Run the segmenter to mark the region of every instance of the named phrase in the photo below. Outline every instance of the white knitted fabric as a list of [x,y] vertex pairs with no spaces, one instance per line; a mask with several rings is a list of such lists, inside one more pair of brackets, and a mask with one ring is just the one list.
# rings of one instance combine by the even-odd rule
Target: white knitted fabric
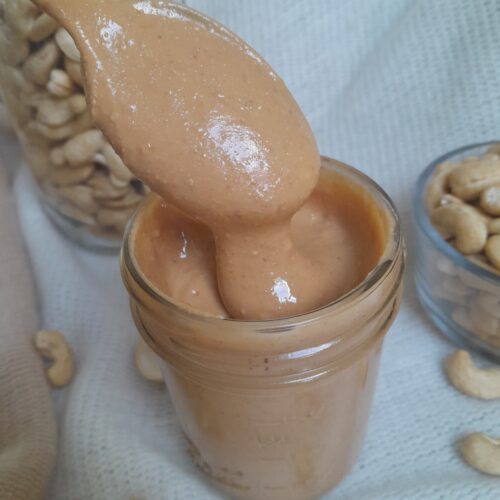
[[[356,166],[373,177],[392,195],[407,222],[410,209],[410,191],[419,172],[438,155],[459,146],[500,137],[500,2],[496,0],[316,0],[312,2],[285,0],[187,0],[189,4],[222,21],[254,46],[282,75],[310,121],[323,153]],[[132,348],[136,332],[129,315],[126,295],[120,281],[117,258],[93,255],[74,246],[54,230],[41,211],[25,172],[18,179],[16,191],[23,228],[32,257],[42,309],[43,325],[64,331],[76,355],[78,372],[72,384],[56,397],[61,436],[58,462],[49,500],[180,499],[209,499],[220,498],[188,461],[169,400],[161,388],[138,377],[132,364]],[[500,483],[465,466],[453,445],[462,434],[477,430],[500,436],[500,402],[481,402],[465,397],[451,388],[442,373],[442,360],[453,348],[426,319],[416,301],[412,286],[410,262],[405,300],[397,320],[387,337],[365,448],[353,472],[328,498],[349,499],[491,499],[500,497]],[[406,224],[410,261],[412,253],[411,225]]]

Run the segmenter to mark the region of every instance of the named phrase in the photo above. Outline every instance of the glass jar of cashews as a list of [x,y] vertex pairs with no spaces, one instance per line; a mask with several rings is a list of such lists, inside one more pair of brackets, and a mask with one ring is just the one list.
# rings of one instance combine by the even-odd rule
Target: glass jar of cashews
[[415,278],[418,296],[426,312],[439,329],[460,346],[481,351],[500,362],[500,143],[492,142],[463,147],[446,154],[431,163],[420,177],[414,193],[413,204],[417,235],[417,256]]
[[145,188],[129,171],[99,130],[94,127],[89,115],[84,94],[79,52],[69,34],[29,0],[0,0],[0,93],[23,148],[25,159],[38,185],[43,205],[52,220],[67,236],[85,246],[97,250],[118,250],[126,223],[145,194]]

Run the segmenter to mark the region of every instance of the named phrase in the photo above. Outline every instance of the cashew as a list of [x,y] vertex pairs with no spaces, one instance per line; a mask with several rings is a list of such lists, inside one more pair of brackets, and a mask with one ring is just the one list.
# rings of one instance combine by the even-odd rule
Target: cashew
[[482,191],[480,197],[480,205],[483,211],[491,215],[496,216],[500,216],[500,185],[496,185],[488,188]]
[[459,446],[463,457],[468,464],[477,470],[490,475],[500,476],[500,440],[491,438],[482,433],[475,432],[467,436],[461,441]]
[[486,155],[473,161],[463,163],[450,173],[448,177],[448,181],[452,193],[465,201],[471,201],[479,197],[483,190],[500,183],[500,160],[497,156],[491,155]]
[[60,97],[68,97],[73,93],[75,89],[74,84],[72,80],[68,74],[64,70],[58,69],[53,69],[50,73],[49,81],[47,84],[47,90],[55,96]]
[[[30,95],[35,92],[37,87],[31,82],[27,81],[22,72],[19,68],[9,67],[3,67],[2,70],[2,74],[4,77],[3,83],[4,85],[4,89],[6,93],[10,90],[17,94],[22,94],[26,96]],[[0,37],[1,35],[1,27],[0,29]]]
[[47,38],[55,32],[58,28],[58,23],[51,17],[45,13],[42,13],[32,24],[28,34],[29,39],[34,42],[39,42]]
[[451,260],[445,257],[438,256],[435,262],[436,268],[439,271],[449,276],[454,276],[457,274],[456,269],[456,267]]
[[37,121],[32,121],[27,124],[26,131],[38,134],[47,139],[55,141],[66,139],[74,135],[89,129],[92,125],[90,117],[88,113],[82,113],[78,115],[71,121],[59,127],[50,127]]
[[35,336],[35,346],[38,352],[45,358],[53,362],[46,372],[47,378],[51,385],[55,387],[61,387],[69,383],[73,375],[74,369],[72,355],[68,345],[63,335],[59,331],[51,330],[40,330]]
[[497,143],[493,144],[488,148],[487,153],[492,154],[499,156],[500,156],[500,143]]
[[51,71],[57,63],[60,57],[60,52],[53,40],[49,40],[38,50],[30,55],[23,64],[23,74],[28,80],[38,85],[45,86],[48,82]]
[[64,63],[64,68],[67,73],[73,81],[79,86],[83,86],[83,77],[81,69],[80,63],[66,57],[65,56]]
[[[467,286],[477,290],[489,292],[493,294],[498,293],[498,285],[495,283],[491,283],[475,273],[476,272],[471,272],[462,267],[457,267],[457,273],[460,280]],[[474,255],[466,257],[474,264],[492,273],[500,273],[487,263],[487,261],[485,257],[481,255]]]
[[51,165],[50,159],[49,152],[46,146],[41,146],[32,143],[24,145],[24,155],[27,162],[30,167],[33,174],[36,179],[39,179],[47,175],[50,169]]
[[111,184],[117,188],[123,188],[127,186],[129,186],[130,181],[116,176],[111,172],[110,171],[109,179],[111,183]]
[[135,210],[135,207],[127,209],[112,209],[104,208],[99,210],[96,216],[97,223],[102,226],[109,227],[114,227],[121,231],[125,226]]
[[74,205],[89,214],[96,214],[100,208],[98,203],[94,199],[92,195],[92,188],[91,188],[82,184],[80,185],[74,185],[61,187],[60,192],[62,196]]
[[117,188],[110,183],[108,176],[98,170],[86,183],[93,188],[93,195],[96,200],[108,200],[120,198],[125,195],[130,189],[130,185],[121,188]]
[[43,124],[53,127],[61,126],[71,120],[74,116],[83,112],[86,108],[86,102],[83,94],[75,94],[69,97],[61,99],[55,98],[46,98],[39,104],[37,116],[38,120]]
[[95,218],[90,214],[75,205],[71,201],[66,200],[57,207],[57,209],[60,213],[73,220],[81,223],[85,225],[91,226],[95,224]]
[[56,184],[60,186],[65,186],[82,183],[89,179],[95,170],[95,166],[92,164],[86,164],[88,165],[83,165],[76,168],[69,168],[65,167],[52,169],[50,175],[51,180]]
[[[110,208],[120,209],[134,207],[144,198],[132,189],[131,188],[124,196],[116,199],[112,199],[102,200],[101,204],[103,207]],[[463,285],[460,283],[461,287]]]
[[121,159],[109,143],[105,143],[102,149],[102,153],[105,159],[105,163],[108,167],[112,175],[116,178],[122,180],[128,184],[134,177],[130,170],[126,167]]
[[61,147],[54,147],[50,152],[49,154],[50,160],[53,165],[57,167],[60,167],[64,165],[66,161],[66,159],[63,152]]
[[80,54],[73,39],[69,33],[63,28],[59,28],[56,32],[55,36],[55,40],[57,44],[61,50],[67,57],[76,62],[80,62]]
[[456,389],[469,396],[481,399],[495,399],[500,398],[500,368],[484,369],[479,369],[474,365],[468,352],[463,350],[457,350],[445,361],[446,372],[449,380]]
[[490,339],[494,336],[500,340],[500,318],[496,315],[490,314],[488,310],[484,306],[484,299],[482,302],[476,299],[472,303],[470,313],[470,320],[473,328],[473,332],[480,337]]
[[431,212],[433,208],[439,205],[441,198],[445,195],[448,182],[448,176],[458,165],[450,162],[446,162],[437,166],[431,178],[430,179],[426,188],[425,198],[425,202],[428,212]]
[[495,218],[497,219],[491,219],[488,225],[488,230],[490,234],[500,234],[500,218]]
[[102,133],[96,129],[91,129],[74,136],[65,143],[62,147],[65,157],[71,166],[90,162],[93,158],[98,150],[102,147],[104,140]]
[[497,269],[500,270],[500,234],[497,234],[490,237],[487,242],[484,249],[486,256],[491,264]]
[[23,38],[27,37],[32,27],[35,20],[39,14],[39,9],[29,0],[9,0],[5,3],[4,12],[4,18],[6,22],[12,29],[20,34]]
[[140,374],[146,379],[155,382],[164,383],[163,376],[160,367],[160,360],[158,357],[145,342],[140,336],[136,343],[134,351],[135,355],[135,361],[136,367]]
[[480,292],[477,297],[477,303],[486,311],[491,315],[495,317],[500,319],[500,290],[497,294],[493,294],[485,292]]
[[2,62],[9,66],[17,66],[29,56],[29,43],[22,37],[8,26],[3,23],[0,18],[0,62]]
[[481,252],[486,242],[488,234],[486,224],[471,207],[454,203],[435,208],[431,214],[431,219],[433,223],[445,238],[454,237],[456,249],[465,254],[471,254]]

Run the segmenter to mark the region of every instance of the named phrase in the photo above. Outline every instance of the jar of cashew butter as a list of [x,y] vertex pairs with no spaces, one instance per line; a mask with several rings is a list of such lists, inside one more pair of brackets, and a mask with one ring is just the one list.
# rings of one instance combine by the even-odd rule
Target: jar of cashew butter
[[161,359],[163,375],[194,461],[209,479],[233,498],[268,500],[316,498],[340,482],[353,465],[362,446],[376,380],[383,339],[398,310],[401,298],[404,252],[398,217],[389,199],[373,182],[355,169],[323,157],[323,173],[330,172],[363,191],[363,210],[369,212],[383,235],[380,257],[362,282],[336,301],[309,313],[289,318],[258,321],[224,319],[206,314],[176,302],[156,286],[145,271],[145,259],[155,253],[162,230],[156,227],[154,214],[162,202],[155,194],[148,195],[129,225],[123,242],[121,265],[123,279],[129,293],[133,318],[143,338]]
[[98,129],[93,126],[86,104],[80,62],[80,54],[68,33],[29,0],[0,0],[0,92],[24,152],[25,159],[38,185],[43,205],[53,222],[67,235],[85,246],[95,249],[118,249],[127,222],[144,195],[144,187],[129,171]]

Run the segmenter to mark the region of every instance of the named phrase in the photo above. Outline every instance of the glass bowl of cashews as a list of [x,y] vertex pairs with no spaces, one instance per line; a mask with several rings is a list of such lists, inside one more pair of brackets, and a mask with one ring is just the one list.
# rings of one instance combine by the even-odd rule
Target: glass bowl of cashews
[[490,142],[463,147],[448,153],[431,163],[419,178],[413,197],[413,208],[416,225],[416,258],[415,279],[418,297],[425,311],[441,332],[461,346],[479,351],[500,362],[500,143]]
[[99,130],[93,126],[87,107],[84,93],[79,52],[70,34],[29,0],[0,0],[0,94],[24,151],[24,157],[38,185],[43,205],[53,222],[68,236],[89,248],[118,250],[126,223],[145,194],[145,187],[132,175]]

